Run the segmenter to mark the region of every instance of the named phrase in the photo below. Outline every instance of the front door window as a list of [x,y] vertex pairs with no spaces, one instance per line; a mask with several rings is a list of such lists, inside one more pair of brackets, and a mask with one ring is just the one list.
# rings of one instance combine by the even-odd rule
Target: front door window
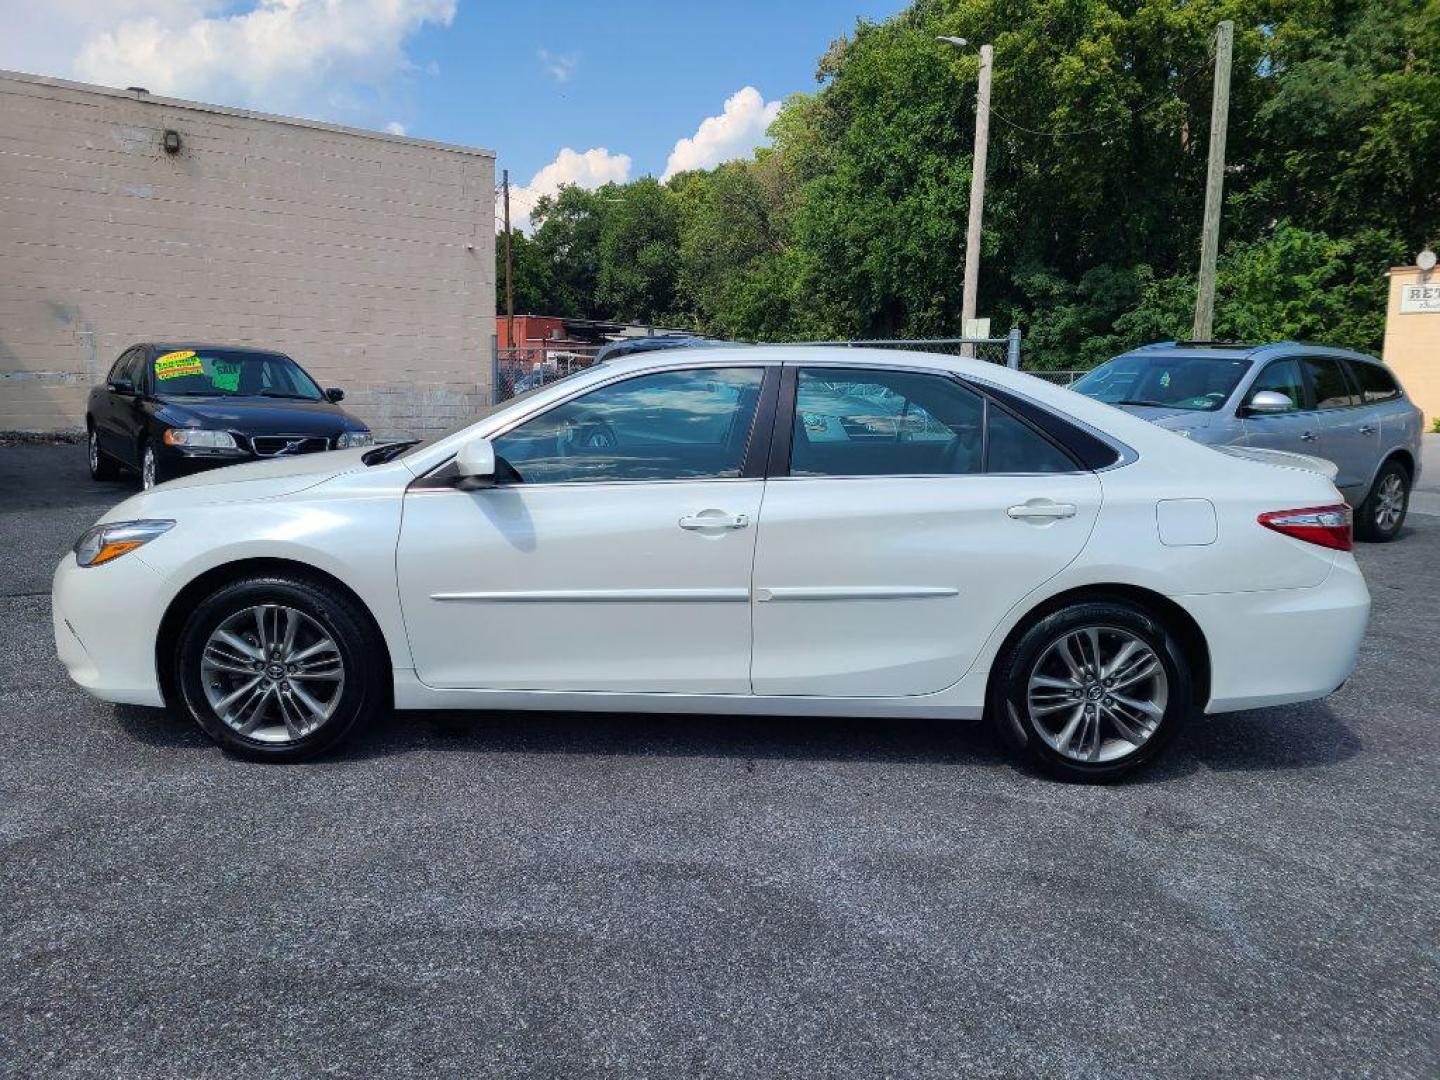
[[763,378],[763,369],[757,367],[664,371],[609,384],[553,408],[494,440],[496,454],[513,471],[508,480],[529,484],[717,479],[741,476]]

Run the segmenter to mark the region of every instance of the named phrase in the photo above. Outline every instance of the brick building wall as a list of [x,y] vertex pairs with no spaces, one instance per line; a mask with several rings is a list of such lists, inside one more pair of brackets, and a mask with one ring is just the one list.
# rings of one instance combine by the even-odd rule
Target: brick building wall
[[[494,156],[492,152],[0,71],[0,431],[66,431],[83,427],[86,394],[125,347],[141,340],[189,339],[270,347],[293,355],[324,385],[345,387],[347,407],[380,434],[425,434],[453,425],[489,400],[494,326]],[[182,148],[171,155],[162,146],[166,129],[179,132]]]

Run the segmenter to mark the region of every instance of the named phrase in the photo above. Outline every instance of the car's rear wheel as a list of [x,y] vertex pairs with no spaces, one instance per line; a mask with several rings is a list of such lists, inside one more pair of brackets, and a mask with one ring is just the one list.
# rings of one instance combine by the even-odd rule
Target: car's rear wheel
[[1389,542],[1397,536],[1404,522],[1408,508],[1411,482],[1409,473],[1400,462],[1391,459],[1382,466],[1369,493],[1357,511],[1354,526],[1357,539],[1370,542]]
[[384,648],[366,614],[340,591],[301,579],[257,576],[225,585],[199,603],[182,628],[176,655],[176,678],[186,710],[201,727],[226,749],[253,760],[299,761],[331,749],[374,715],[383,701]]
[[87,424],[87,445],[88,463],[90,474],[93,480],[100,481],[114,480],[118,474],[118,468],[115,462],[105,454],[100,447],[98,434],[93,424]]
[[1109,783],[1152,761],[1181,726],[1191,710],[1191,674],[1185,654],[1164,625],[1142,609],[1120,601],[1082,601],[1054,612],[1034,623],[997,660],[989,709],[1003,737],[1033,765],[1060,780]]

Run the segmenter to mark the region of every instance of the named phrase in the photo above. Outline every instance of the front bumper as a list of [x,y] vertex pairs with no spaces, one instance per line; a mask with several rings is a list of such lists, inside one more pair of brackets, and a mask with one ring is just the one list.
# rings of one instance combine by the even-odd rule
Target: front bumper
[[1206,713],[1219,713],[1312,700],[1332,694],[1352,673],[1368,622],[1371,597],[1354,558],[1347,553],[1337,556],[1331,572],[1321,584],[1309,588],[1175,597],[1197,620],[1210,650],[1211,694]]
[[117,703],[154,706],[164,705],[157,677],[154,645],[165,602],[163,578],[134,552],[97,567],[82,568],[68,551],[57,566],[52,582],[52,619],[57,652],[73,681],[99,699]]

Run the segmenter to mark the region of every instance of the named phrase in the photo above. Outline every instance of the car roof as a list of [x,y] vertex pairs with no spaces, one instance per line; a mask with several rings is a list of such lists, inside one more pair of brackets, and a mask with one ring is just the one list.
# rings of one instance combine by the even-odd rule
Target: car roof
[[[989,385],[1058,412],[1062,417],[1133,453],[1163,451],[1172,457],[1191,449],[1213,454],[1207,446],[1185,443],[1177,450],[1175,435],[1142,419],[1037,376],[988,361],[949,354],[870,347],[848,347],[817,345],[755,344],[640,352],[587,368],[539,389],[516,405],[530,416],[606,382],[637,374],[692,368],[792,365],[815,367],[871,367],[958,374],[982,386]],[[514,422],[515,414],[504,405],[426,446],[422,456],[407,464],[421,473],[446,459],[472,434],[488,434]]]
[[178,350],[188,349],[203,350],[223,350],[227,352],[245,353],[268,356],[289,356],[280,349],[243,345],[234,345],[221,343],[188,341],[160,341],[140,342],[130,348],[141,347],[153,349]]
[[1266,360],[1276,355],[1327,355],[1378,364],[1383,362],[1372,356],[1339,346],[1292,340],[1284,340],[1264,343],[1209,341],[1162,341],[1139,346],[1118,356],[1128,356],[1163,354],[1190,357],[1204,356],[1228,359]]

